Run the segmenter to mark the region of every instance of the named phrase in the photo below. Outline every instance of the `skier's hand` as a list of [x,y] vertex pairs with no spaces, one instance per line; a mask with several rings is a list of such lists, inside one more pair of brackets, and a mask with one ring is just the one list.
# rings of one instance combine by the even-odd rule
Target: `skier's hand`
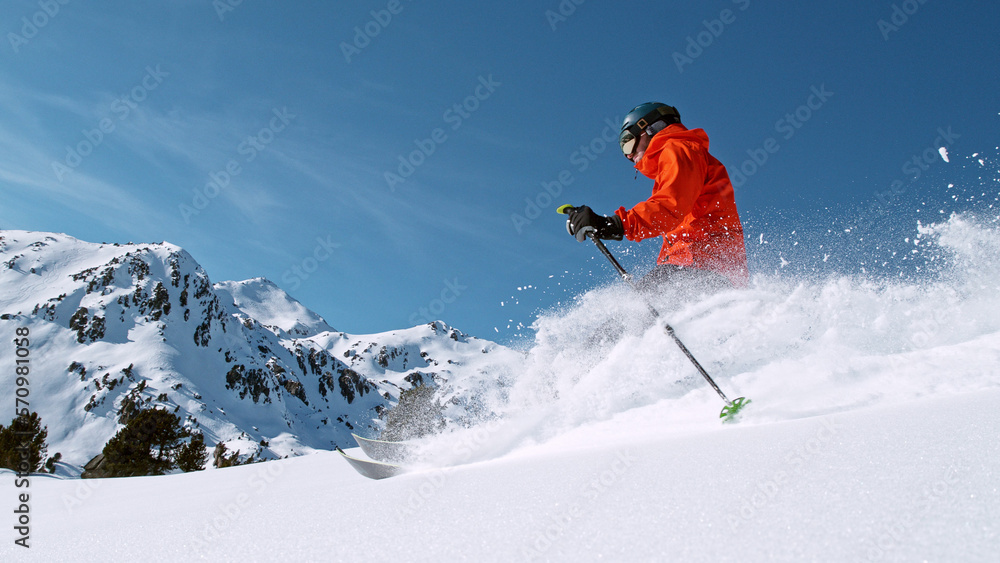
[[567,231],[580,242],[586,240],[588,232],[593,232],[598,239],[615,240],[623,240],[624,230],[621,220],[617,215],[609,216],[599,216],[588,206],[583,205],[572,209],[568,212]]

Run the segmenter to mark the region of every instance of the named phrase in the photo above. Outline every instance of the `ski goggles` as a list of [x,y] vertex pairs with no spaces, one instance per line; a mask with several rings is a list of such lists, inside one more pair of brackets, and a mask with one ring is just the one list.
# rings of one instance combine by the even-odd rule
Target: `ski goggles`
[[620,146],[622,151],[626,157],[630,156],[634,151],[639,139],[636,135],[627,129],[621,132],[619,139]]

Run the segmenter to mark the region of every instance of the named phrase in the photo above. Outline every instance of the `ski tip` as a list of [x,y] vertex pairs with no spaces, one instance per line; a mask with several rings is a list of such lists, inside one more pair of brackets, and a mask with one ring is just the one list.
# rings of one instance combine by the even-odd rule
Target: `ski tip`
[[384,479],[405,473],[409,470],[403,466],[372,460],[367,460],[353,457],[342,450],[339,446],[335,446],[336,450],[359,474],[370,479],[379,480]]
[[720,417],[723,423],[733,423],[738,422],[743,408],[752,402],[752,401],[743,397],[739,397],[724,407],[720,413]]
[[352,433],[351,435],[359,445],[372,444],[381,444],[402,445],[406,445],[410,443],[407,441],[401,441],[387,440],[371,438],[366,438],[356,434]]

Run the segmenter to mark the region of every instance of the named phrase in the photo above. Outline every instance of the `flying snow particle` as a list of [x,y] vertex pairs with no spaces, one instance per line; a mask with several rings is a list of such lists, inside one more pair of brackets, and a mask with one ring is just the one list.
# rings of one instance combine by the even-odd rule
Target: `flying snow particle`
[[941,156],[945,163],[950,162],[947,150],[947,148],[943,146],[938,149]]

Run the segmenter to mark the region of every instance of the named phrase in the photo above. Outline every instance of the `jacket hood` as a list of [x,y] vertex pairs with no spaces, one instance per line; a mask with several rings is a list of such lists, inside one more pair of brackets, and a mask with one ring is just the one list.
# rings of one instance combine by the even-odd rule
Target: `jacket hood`
[[634,166],[643,175],[651,179],[656,179],[659,166],[659,154],[667,143],[671,141],[691,142],[696,144],[707,152],[709,147],[709,138],[703,129],[688,130],[683,124],[675,123],[667,127],[652,138],[644,154]]

